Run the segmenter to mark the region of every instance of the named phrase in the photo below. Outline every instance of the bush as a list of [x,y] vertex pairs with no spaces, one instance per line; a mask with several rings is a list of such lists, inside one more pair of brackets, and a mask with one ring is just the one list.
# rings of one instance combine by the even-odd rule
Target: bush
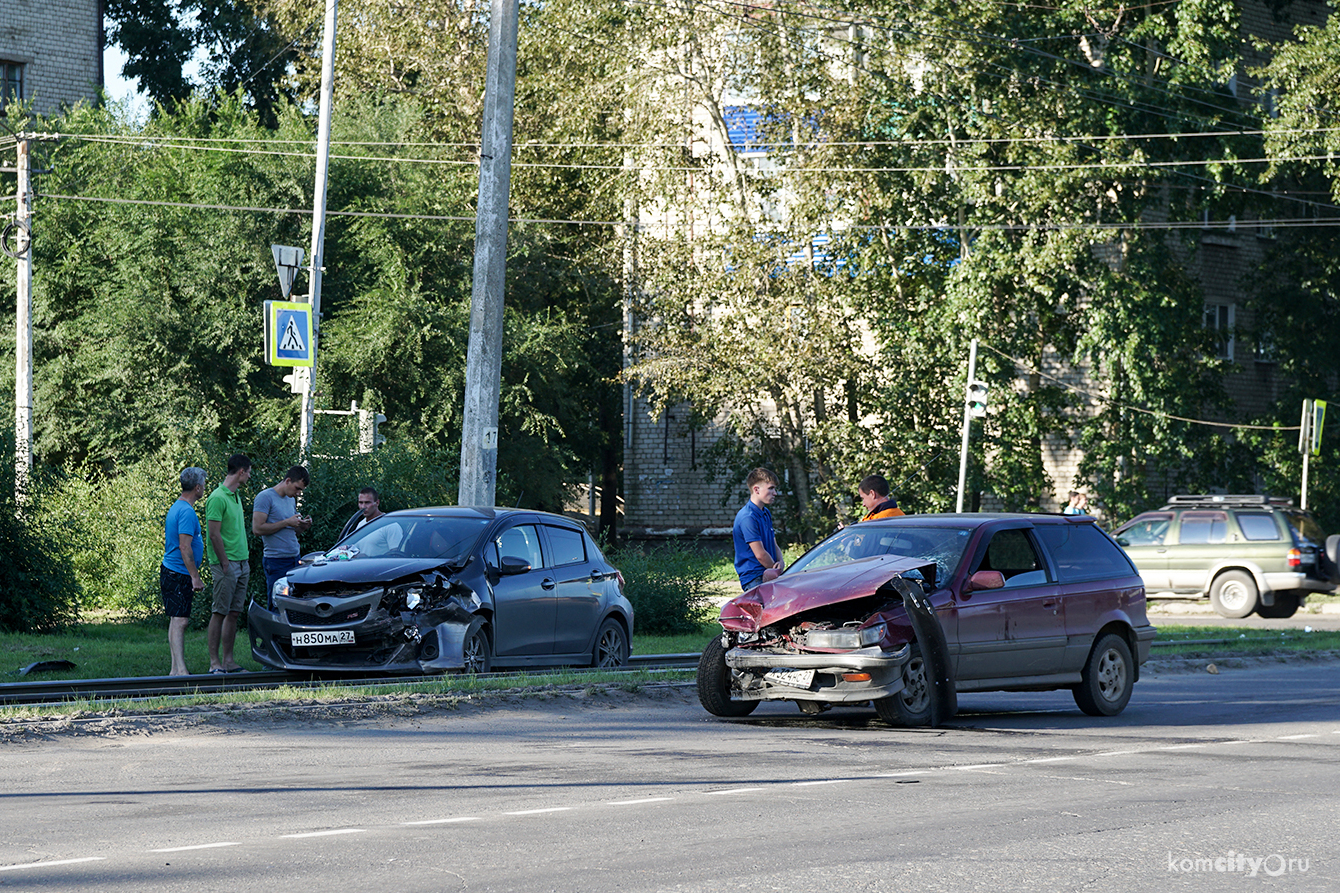
[[4,458],[0,463],[0,515],[0,631],[41,633],[58,631],[76,623],[79,617],[80,587],[66,560],[69,542],[65,530],[36,508],[41,504],[43,489],[38,479],[34,478],[29,500],[21,512],[15,502],[12,440],[7,444],[0,438]]
[[635,631],[641,635],[675,635],[698,632],[709,604],[710,582],[715,558],[695,545],[671,541],[664,544],[648,548],[631,545],[610,554],[610,561],[621,570],[625,579],[625,593],[635,609]]

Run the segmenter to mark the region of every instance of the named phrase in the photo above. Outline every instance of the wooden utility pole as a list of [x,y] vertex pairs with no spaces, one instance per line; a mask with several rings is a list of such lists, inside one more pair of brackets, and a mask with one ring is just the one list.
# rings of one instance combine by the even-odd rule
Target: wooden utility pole
[[496,471],[509,197],[517,54],[519,0],[492,0],[480,157],[479,185],[471,310],[465,384],[458,505],[493,506],[496,500]]

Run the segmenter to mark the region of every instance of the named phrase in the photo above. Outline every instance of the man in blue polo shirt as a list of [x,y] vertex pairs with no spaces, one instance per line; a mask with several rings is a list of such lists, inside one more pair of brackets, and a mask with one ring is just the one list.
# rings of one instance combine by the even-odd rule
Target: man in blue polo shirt
[[206,472],[198,467],[187,467],[180,474],[181,494],[168,511],[165,521],[165,549],[160,568],[160,592],[169,621],[168,636],[172,676],[188,675],[184,657],[184,634],[190,618],[194,593],[202,590],[204,586],[199,571],[204,552],[202,530],[194,505],[204,494]]
[[733,526],[734,562],[743,590],[748,590],[759,584],[776,578],[782,569],[781,553],[776,543],[769,506],[775,501],[779,483],[775,474],[766,468],[755,468],[748,476],[746,482],[750,492],[750,498],[737,514]]

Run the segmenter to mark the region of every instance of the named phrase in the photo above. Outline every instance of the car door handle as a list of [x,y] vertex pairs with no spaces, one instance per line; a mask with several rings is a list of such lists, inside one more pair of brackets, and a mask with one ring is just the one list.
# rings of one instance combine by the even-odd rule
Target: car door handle
[[1058,602],[1054,601],[1044,602],[1041,607],[1045,610],[1050,610],[1054,613],[1056,613],[1058,606]]
[[556,585],[554,580],[550,578],[545,578],[541,583],[541,588],[545,590],[553,590]]

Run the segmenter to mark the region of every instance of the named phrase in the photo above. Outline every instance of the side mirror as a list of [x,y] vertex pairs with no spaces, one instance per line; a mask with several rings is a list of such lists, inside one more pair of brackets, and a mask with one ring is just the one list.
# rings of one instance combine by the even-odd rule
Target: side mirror
[[1117,537],[1115,541],[1120,546],[1125,547],[1129,547],[1131,544],[1128,538],[1124,537]]
[[1004,588],[1005,582],[1003,575],[1000,571],[982,570],[973,574],[968,583],[967,591],[988,590]]
[[501,559],[501,567],[499,571],[502,576],[508,576],[528,573],[532,569],[530,563],[524,559],[512,556],[506,556]]

